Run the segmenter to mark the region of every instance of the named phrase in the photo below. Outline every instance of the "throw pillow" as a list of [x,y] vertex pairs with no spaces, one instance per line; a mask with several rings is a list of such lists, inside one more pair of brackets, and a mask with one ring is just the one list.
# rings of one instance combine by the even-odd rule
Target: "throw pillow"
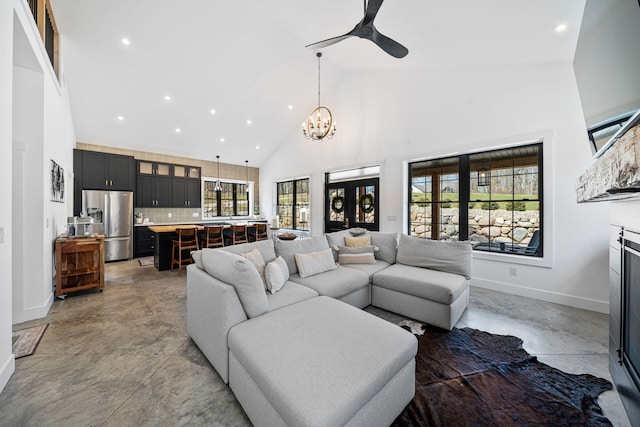
[[254,249],[248,252],[242,253],[240,255],[245,258],[252,262],[258,272],[265,287],[266,288],[264,272],[266,264],[259,250],[258,249]]
[[365,235],[367,236],[352,237],[344,236],[345,246],[355,248],[360,248],[368,246],[371,246],[371,239],[369,235]]
[[338,246],[338,260],[339,264],[375,264],[376,262],[374,255],[375,250],[375,246],[369,246],[361,248],[353,248],[342,246]]
[[414,237],[403,234],[401,234],[397,252],[397,263],[418,267],[427,268],[460,275],[470,280],[471,274],[472,248],[468,241],[436,241]]
[[398,242],[398,233],[370,232],[371,240],[371,244],[379,248],[379,249],[375,254],[375,258],[393,264],[396,262],[396,258]]
[[216,249],[202,251],[202,262],[207,273],[213,277],[233,287],[236,292],[245,312],[249,318],[257,317],[267,312],[269,308],[266,292],[263,284],[258,273],[251,262],[239,255]]
[[285,260],[279,255],[275,260],[267,264],[264,271],[265,283],[268,290],[273,294],[281,289],[289,278],[289,270]]
[[367,231],[367,229],[363,228],[353,228],[348,230],[351,234],[353,236],[359,236],[365,234]]
[[295,254],[295,260],[300,277],[303,278],[329,271],[337,268],[331,249],[329,249],[303,254]]
[[329,248],[327,240],[324,236],[316,236],[306,239],[286,241],[278,239],[275,242],[275,248],[278,255],[283,257],[289,269],[289,274],[294,274],[298,272],[295,259],[295,254],[304,254],[322,250]]

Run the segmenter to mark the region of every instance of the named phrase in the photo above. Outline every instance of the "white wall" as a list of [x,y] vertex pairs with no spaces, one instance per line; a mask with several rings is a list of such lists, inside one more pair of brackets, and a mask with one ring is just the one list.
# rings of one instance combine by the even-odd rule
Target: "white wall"
[[579,37],[574,60],[574,66],[587,125],[591,126],[625,113],[640,108],[640,57],[637,53],[637,45],[640,38],[640,9],[637,0],[587,0],[585,8],[585,20]]
[[[12,160],[10,155],[12,146],[12,80],[13,66],[12,55],[13,47],[13,12],[12,0],[0,0],[0,95],[0,142],[3,154],[0,158],[0,199],[6,203],[11,200],[12,182]],[[11,232],[12,226],[11,209],[7,209],[6,206],[0,210],[0,226],[3,230],[4,236],[4,242],[0,244],[0,308],[0,391],[3,389],[15,369],[15,363],[12,351],[11,328],[12,322],[12,278],[11,267],[12,263],[11,248],[12,237]]]
[[[12,209],[14,218],[19,218],[13,223],[14,245],[12,267],[14,272],[13,289],[13,324],[19,323],[45,316],[53,302],[53,290],[54,280],[53,241],[58,234],[66,230],[66,218],[72,211],[73,180],[72,175],[73,165],[72,152],[75,141],[66,88],[58,82],[26,3],[19,0],[14,0],[13,63],[13,143],[14,175],[20,181],[14,181],[12,190],[14,203]],[[65,204],[50,201],[51,175],[51,159],[65,169]],[[60,67],[63,71],[62,57]]]
[[[57,82],[27,5],[23,0],[0,0],[0,91],[3,95],[0,99],[0,136],[4,155],[0,157],[0,197],[5,205],[0,211],[0,227],[4,227],[4,243],[0,243],[0,363],[0,391],[4,388],[15,367],[11,346],[11,334],[12,324],[45,316],[53,301],[53,239],[66,228],[66,218],[72,210],[73,179],[71,173],[73,169],[72,152],[75,139],[66,89]],[[51,158],[65,169],[66,203],[50,202],[50,162]]]
[[[323,172],[355,166],[382,164],[380,200],[381,230],[404,232],[405,161],[430,156],[442,156],[544,138],[545,186],[545,260],[533,260],[534,266],[512,262],[513,258],[474,254],[474,285],[605,312],[608,308],[607,273],[607,231],[608,213],[606,204],[576,205],[574,188],[576,179],[590,164],[591,156],[574,75],[571,63],[456,69],[428,69],[411,72],[384,72],[351,75],[322,95],[326,105],[331,108],[339,125],[338,133],[332,140],[312,143],[295,133],[262,165],[260,180],[265,184],[279,179],[310,175],[312,196],[312,235],[323,233]],[[260,201],[267,216],[273,215],[268,208],[274,204],[272,186],[264,185]],[[517,276],[510,276],[510,267],[516,267]]]

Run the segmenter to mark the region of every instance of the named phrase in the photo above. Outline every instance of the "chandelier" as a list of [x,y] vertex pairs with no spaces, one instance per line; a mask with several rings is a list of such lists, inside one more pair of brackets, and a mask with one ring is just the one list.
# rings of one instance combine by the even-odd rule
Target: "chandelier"
[[321,140],[326,137],[330,139],[336,134],[336,124],[329,109],[321,105],[320,98],[320,60],[322,53],[317,51],[316,55],[318,59],[318,106],[311,114],[306,122],[302,124],[302,132],[306,139]]

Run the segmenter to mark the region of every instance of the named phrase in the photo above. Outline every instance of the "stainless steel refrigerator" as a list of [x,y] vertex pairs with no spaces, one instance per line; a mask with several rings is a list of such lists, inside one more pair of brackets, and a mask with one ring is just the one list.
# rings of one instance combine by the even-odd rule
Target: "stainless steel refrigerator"
[[96,222],[102,222],[104,226],[105,242],[105,260],[108,261],[131,259],[133,252],[133,193],[129,191],[116,191],[82,190],[82,210],[85,214],[94,218]]

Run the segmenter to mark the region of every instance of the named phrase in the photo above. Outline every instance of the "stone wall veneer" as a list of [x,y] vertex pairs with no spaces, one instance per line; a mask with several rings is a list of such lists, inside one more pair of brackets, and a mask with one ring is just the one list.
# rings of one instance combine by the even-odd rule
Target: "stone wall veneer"
[[[628,131],[599,158],[578,179],[576,189],[578,203],[593,201],[606,200],[634,197],[640,197],[640,125],[636,125]],[[616,190],[632,190],[635,189],[639,193],[616,192]]]

